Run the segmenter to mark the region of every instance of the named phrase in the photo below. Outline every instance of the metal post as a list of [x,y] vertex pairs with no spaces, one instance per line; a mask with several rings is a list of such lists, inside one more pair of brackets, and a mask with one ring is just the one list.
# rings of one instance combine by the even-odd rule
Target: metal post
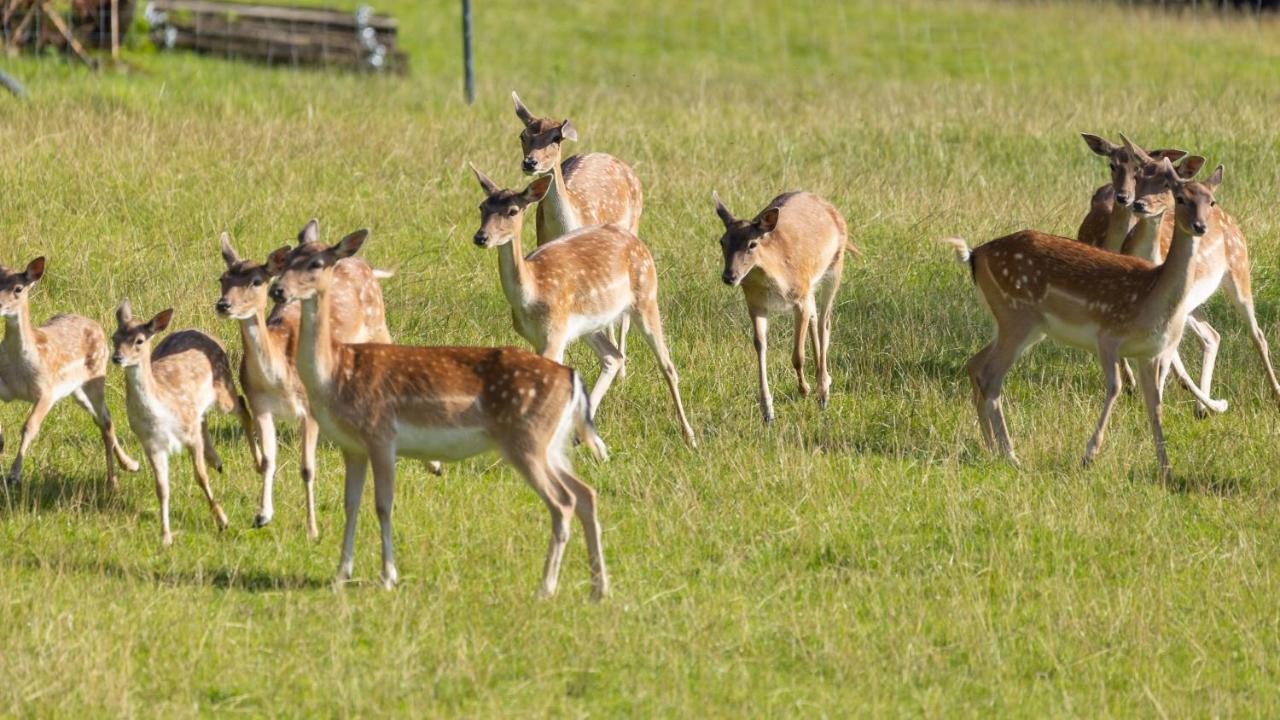
[[474,76],[472,42],[472,17],[470,0],[462,0],[462,21],[466,100],[468,104],[472,104],[474,100]]

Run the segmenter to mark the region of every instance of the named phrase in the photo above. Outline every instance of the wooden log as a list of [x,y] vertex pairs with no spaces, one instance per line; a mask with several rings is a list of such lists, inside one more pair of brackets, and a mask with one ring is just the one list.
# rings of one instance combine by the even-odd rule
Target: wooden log
[[[170,13],[185,13],[212,15],[222,15],[247,20],[263,19],[334,26],[355,29],[359,27],[354,14],[331,10],[217,2],[209,0],[153,0],[154,10]],[[370,16],[367,24],[376,30],[397,31],[399,22],[394,18],[376,14]]]

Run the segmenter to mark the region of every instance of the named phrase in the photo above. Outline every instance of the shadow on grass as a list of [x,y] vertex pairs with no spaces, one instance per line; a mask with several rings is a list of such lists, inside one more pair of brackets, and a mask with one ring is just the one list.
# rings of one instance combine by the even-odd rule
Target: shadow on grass
[[[102,512],[127,510],[123,492],[110,489],[100,475],[71,475],[56,471],[46,471],[37,474],[32,472],[25,474],[22,482],[16,486],[8,486],[0,479],[0,517],[8,517],[16,513],[54,510]],[[121,474],[122,485],[127,479],[129,474]]]
[[1171,492],[1190,495],[1206,495],[1225,498],[1238,496],[1249,488],[1251,484],[1251,479],[1234,476],[1222,475],[1214,471],[1186,473],[1179,473],[1175,467],[1173,478],[1165,485]]
[[69,571],[78,574],[116,579],[148,582],[163,586],[205,587],[253,593],[327,589],[333,586],[331,578],[319,578],[296,573],[276,574],[260,570],[230,569],[226,568],[191,570],[164,570],[141,567],[127,568],[113,561],[90,562],[78,559],[67,560],[45,559],[29,555],[19,560],[20,564],[35,570]]

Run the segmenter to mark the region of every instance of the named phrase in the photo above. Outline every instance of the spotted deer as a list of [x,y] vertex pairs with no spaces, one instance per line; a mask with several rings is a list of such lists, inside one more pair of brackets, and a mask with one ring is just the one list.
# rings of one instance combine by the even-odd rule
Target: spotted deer
[[[997,239],[971,250],[962,238],[943,239],[969,267],[972,278],[996,324],[995,338],[968,361],[967,368],[983,439],[988,448],[998,447],[1011,463],[1018,464],[1003,413],[1001,392],[1004,376],[1024,351],[1046,336],[1096,353],[1105,378],[1106,392],[1098,425],[1086,448],[1082,463],[1090,465],[1100,450],[1111,411],[1120,388],[1119,358],[1128,357],[1138,362],[1140,382],[1152,430],[1161,480],[1169,480],[1171,473],[1161,422],[1161,391],[1158,381],[1161,361],[1178,345],[1191,304],[1194,258],[1214,212],[1214,194],[1223,177],[1220,165],[1207,182],[1172,180],[1179,202],[1171,249],[1164,264],[1156,265],[1142,259],[1104,251],[1069,239],[1026,230]],[[1201,402],[1213,402],[1200,394]],[[1193,394],[1200,390],[1190,383]]]
[[[533,116],[513,90],[512,95],[516,115],[524,125],[520,135],[523,156],[522,169],[525,175],[553,177],[553,182],[543,200],[538,203],[535,219],[537,245],[541,246],[582,227],[590,225],[616,225],[636,236],[643,207],[643,194],[639,179],[630,167],[612,155],[596,152],[572,156],[562,162],[562,146],[565,141],[578,142],[577,130],[568,119],[560,121]],[[620,378],[625,376],[626,339],[630,318],[624,314],[615,340],[624,361],[618,372]],[[614,331],[609,327],[609,340],[615,342]]]
[[817,367],[818,405],[826,408],[832,383],[828,367],[834,301],[841,282],[845,252],[859,252],[848,239],[847,225],[841,214],[828,201],[810,192],[789,192],[776,197],[750,221],[736,218],[713,192],[716,212],[726,229],[720,240],[724,259],[723,282],[730,286],[741,286],[753,326],[758,368],[760,407],[766,424],[774,420],[774,408],[767,375],[767,335],[770,313],[791,310],[795,323],[792,360],[802,396],[811,392],[804,370],[806,336],[811,337]]
[[472,169],[486,196],[480,207],[481,224],[472,241],[483,249],[498,248],[500,284],[512,309],[513,327],[544,357],[562,363],[566,345],[581,336],[600,359],[603,369],[591,393],[592,408],[598,407],[623,363],[623,354],[604,331],[618,319],[632,315],[660,365],[674,404],[676,416],[687,443],[696,447],[696,438],[683,409],[677,373],[666,344],[657,299],[658,285],[656,269],[648,248],[631,232],[616,225],[591,225],[580,228],[554,242],[541,246],[525,257],[521,240],[523,216],[528,206],[544,198],[552,181],[547,175],[536,179],[522,192],[501,189],[473,165]]
[[[1200,389],[1208,396],[1221,337],[1200,312],[1201,306],[1221,288],[1247,326],[1262,363],[1273,396],[1280,402],[1280,388],[1269,354],[1268,343],[1257,321],[1252,295],[1251,268],[1247,244],[1235,220],[1214,202],[1207,215],[1204,231],[1191,267],[1191,307],[1196,310],[1187,320],[1188,326],[1200,339],[1204,348],[1201,369]],[[1141,219],[1125,243],[1124,252],[1158,263],[1170,255],[1176,224],[1168,219],[1175,216],[1179,205],[1186,200],[1177,190],[1186,180],[1189,171],[1143,153],[1140,148],[1132,147],[1143,163],[1143,170],[1139,177],[1133,211]],[[1170,358],[1175,370],[1182,364],[1175,351]]]
[[[298,422],[301,441],[301,473],[306,499],[306,527],[309,538],[318,536],[315,518],[314,483],[318,427],[307,411],[306,394],[295,369],[300,313],[297,305],[279,306],[268,315],[268,290],[272,277],[265,265],[240,257],[231,244],[231,238],[225,231],[220,238],[221,254],[227,269],[220,278],[221,294],[214,307],[219,316],[237,320],[244,349],[239,368],[239,380],[249,404],[261,449],[261,462],[258,469],[263,479],[260,507],[253,526],[263,527],[273,520],[273,484],[277,463],[276,419]],[[347,258],[337,264],[331,301],[335,303],[333,335],[338,342],[390,342],[379,279],[390,274],[372,269],[362,258]],[[318,243],[318,223],[313,218],[298,235],[299,244]]]
[[154,473],[159,503],[163,546],[172,544],[169,509],[169,456],[185,449],[189,452],[197,481],[207,500],[220,532],[227,527],[227,516],[215,499],[209,481],[206,462],[221,473],[222,462],[212,442],[206,415],[211,406],[238,417],[255,460],[259,462],[251,420],[243,398],[237,393],[225,351],[218,341],[196,330],[183,330],[169,334],[151,351],[152,338],[168,329],[174,310],[166,309],[146,322],[135,321],[129,299],[124,299],[117,308],[112,361],[124,369],[126,380],[126,407],[131,428],[141,443]]
[[[44,276],[46,265],[45,257],[38,257],[20,271],[0,267],[0,312],[5,322],[5,333],[0,345],[0,402],[19,400],[32,404],[31,411],[23,426],[17,452],[7,478],[9,485],[17,485],[20,480],[25,457],[36,437],[48,412],[57,402],[70,395],[87,411],[99,428],[105,452],[107,482],[112,489],[119,488],[115,460],[131,473],[138,469],[138,463],[128,456],[119,444],[105,399],[107,349],[104,331],[96,321],[74,314],[59,314],[40,326],[33,325],[30,314],[29,300],[32,288]],[[5,445],[0,434],[0,450]]]
[[329,248],[308,244],[274,251],[267,266],[278,276],[269,292],[276,302],[301,304],[297,369],[322,435],[340,447],[346,467],[344,507],[346,520],[338,580],[350,580],[353,572],[354,534],[367,468],[372,465],[376,508],[381,528],[383,585],[389,589],[398,582],[392,547],[392,513],[397,456],[454,461],[496,449],[524,478],[549,509],[552,529],[540,593],[548,597],[556,592],[561,562],[569,534],[569,515],[575,512],[584,530],[592,568],[593,598],[602,599],[609,591],[596,508],[596,492],[573,473],[567,452],[575,433],[602,460],[607,452],[592,425],[590,403],[580,379],[572,369],[516,348],[418,347],[384,344],[345,344],[333,342],[335,303],[325,301],[334,288],[336,264],[358,252],[369,233],[360,229]]
[[[1098,188],[1092,196],[1089,209],[1078,230],[1077,239],[1087,244],[1114,252],[1120,252],[1126,237],[1136,222],[1131,209],[1131,204],[1135,196],[1136,175],[1141,162],[1130,147],[1137,148],[1121,133],[1122,144],[1113,143],[1099,136],[1087,133],[1080,133],[1086,145],[1096,154],[1108,160],[1111,177],[1111,182]],[[1151,152],[1151,157],[1166,157],[1176,162],[1188,153],[1174,149],[1164,149]]]

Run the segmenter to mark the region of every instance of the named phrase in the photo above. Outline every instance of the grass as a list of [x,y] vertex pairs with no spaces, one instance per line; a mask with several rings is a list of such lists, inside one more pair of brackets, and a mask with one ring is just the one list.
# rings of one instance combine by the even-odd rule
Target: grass
[[[119,495],[105,490],[96,431],[71,402],[55,408],[29,459],[25,485],[0,503],[0,715],[586,715],[1275,716],[1280,710],[1280,479],[1274,469],[1276,410],[1242,326],[1220,297],[1208,311],[1224,338],[1215,393],[1233,402],[1228,415],[1197,422],[1187,393],[1171,388],[1165,420],[1176,481],[1160,486],[1141,403],[1124,397],[1097,467],[1076,467],[1102,398],[1097,364],[1084,353],[1041,345],[1017,366],[1006,387],[1012,430],[1026,469],[1018,472],[981,452],[962,364],[987,339],[987,321],[963,270],[931,239],[956,232],[976,242],[1027,226],[1071,235],[1106,169],[1075,136],[1081,129],[1195,150],[1228,167],[1220,198],[1251,238],[1258,313],[1273,342],[1280,338],[1275,214],[1280,23],[1093,5],[753,0],[727,4],[597,2],[535,9],[505,0],[477,6],[478,103],[462,104],[456,10],[388,0],[378,6],[399,15],[415,71],[403,80],[284,70],[133,50],[130,71],[91,75],[59,61],[0,60],[32,90],[28,103],[0,99],[0,261],[10,266],[47,253],[50,270],[32,300],[37,318],[71,310],[106,321],[125,294],[140,314],[176,306],[175,327],[200,327],[239,347],[234,327],[215,318],[218,230],[230,229],[242,253],[264,256],[317,215],[325,238],[370,225],[369,260],[398,274],[384,284],[392,335],[409,343],[516,344],[490,255],[471,246],[480,193],[465,166],[472,159],[500,183],[523,183],[508,92],[515,87],[535,112],[571,117],[583,137],[576,150],[608,150],[632,164],[646,186],[641,233],[659,262],[666,324],[701,449],[683,448],[654,360],[640,349],[598,418],[613,460],[578,467],[599,490],[615,597],[591,606],[582,534],[575,527],[557,600],[532,601],[548,530],[544,509],[513,473],[490,458],[461,463],[435,479],[414,462],[401,468],[395,526],[401,589],[379,590],[376,521],[366,509],[357,539],[357,585],[332,588],[341,523],[340,459],[322,448],[318,488],[321,541],[305,541],[295,434],[285,432],[274,524],[252,531],[258,484],[234,421],[215,421],[228,473],[214,482],[233,527],[219,536],[184,463],[174,477],[174,547],[162,550],[150,475],[127,476]],[[779,420],[767,429],[758,422],[748,324],[740,293],[721,286],[713,187],[738,214],[752,214],[778,192],[803,186],[842,208],[865,258],[846,267],[832,355],[835,395],[827,412],[798,397],[788,360],[789,319],[774,321],[771,368]],[[27,408],[13,403],[0,409],[11,448]],[[109,393],[117,421],[126,423],[121,375],[113,370]],[[578,346],[570,360],[593,375],[595,362]]]

